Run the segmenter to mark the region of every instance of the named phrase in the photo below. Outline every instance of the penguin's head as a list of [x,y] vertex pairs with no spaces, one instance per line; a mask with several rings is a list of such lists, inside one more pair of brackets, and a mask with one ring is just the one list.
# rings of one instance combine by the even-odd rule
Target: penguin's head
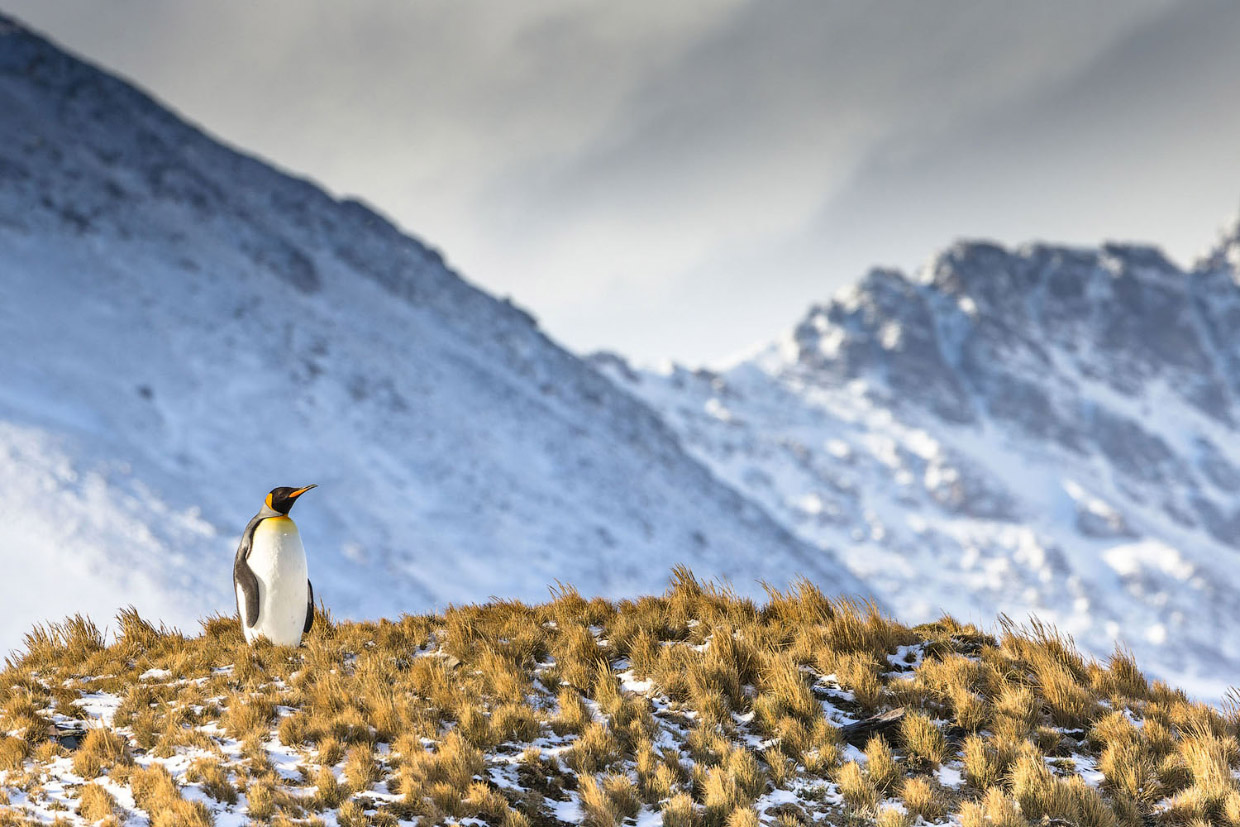
[[312,484],[301,488],[279,487],[272,490],[265,498],[265,506],[278,514],[287,515],[298,497],[316,486]]

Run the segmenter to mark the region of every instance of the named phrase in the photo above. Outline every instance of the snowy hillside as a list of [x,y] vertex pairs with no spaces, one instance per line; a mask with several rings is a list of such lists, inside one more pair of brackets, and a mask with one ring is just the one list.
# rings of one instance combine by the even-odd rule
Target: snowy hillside
[[801,585],[760,605],[705,587],[682,570],[666,594],[617,603],[583,599],[571,590],[540,606],[502,602],[372,623],[331,623],[321,616],[302,647],[246,646],[233,618],[205,618],[200,635],[169,634],[126,612],[113,644],[80,618],[44,628],[0,675],[0,823],[201,827],[244,825],[587,827],[832,827],[1126,827],[1240,824],[1240,752],[1237,713],[1189,701],[1178,688],[1147,680],[1130,656],[1090,662],[1045,627],[1005,627],[993,636],[947,619],[913,628]]
[[320,484],[297,508],[317,593],[339,616],[372,617],[495,595],[538,599],[556,579],[574,583],[584,592],[617,595],[656,588],[678,560],[704,574],[727,574],[746,592],[803,572],[831,589],[860,590],[825,554],[802,543],[688,457],[656,415],[544,336],[527,314],[472,287],[446,268],[439,256],[358,203],[334,200],[315,186],[223,147],[128,85],[76,60],[11,22],[0,21],[0,561],[0,649],[8,649],[33,622],[81,610],[107,617],[126,603],[167,622],[184,623],[210,610],[232,611],[231,565],[238,534],[271,486]]
[[1240,675],[1240,641],[1230,631],[1240,624],[1240,362],[1240,225],[1191,272],[1181,272],[1154,249],[1121,245],[1092,250],[1036,246],[1009,251],[984,243],[958,244],[915,278],[878,270],[830,303],[813,308],[788,335],[721,372],[635,371],[613,356],[596,357],[609,376],[659,409],[690,450],[808,541],[835,552],[904,616],[923,621],[943,611],[978,621],[999,610],[1018,618],[1031,612],[1070,631],[1094,653],[1105,654],[1119,638],[1156,674],[1173,675],[1204,695],[1217,696]]

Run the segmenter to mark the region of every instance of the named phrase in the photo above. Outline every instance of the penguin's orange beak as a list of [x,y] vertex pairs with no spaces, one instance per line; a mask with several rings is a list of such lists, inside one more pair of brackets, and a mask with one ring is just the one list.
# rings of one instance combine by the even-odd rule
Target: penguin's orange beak
[[316,484],[312,484],[305,487],[295,490],[288,495],[289,499],[295,499],[297,498],[309,490],[318,486]]

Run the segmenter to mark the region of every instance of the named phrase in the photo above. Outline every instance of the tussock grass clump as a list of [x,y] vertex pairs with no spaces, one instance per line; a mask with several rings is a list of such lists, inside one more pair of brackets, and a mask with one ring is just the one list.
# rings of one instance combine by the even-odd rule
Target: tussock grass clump
[[1090,672],[1081,656],[1077,653],[1071,638],[1036,620],[1031,620],[1027,629],[1018,627],[1006,618],[1001,618],[1001,624],[1006,634],[1002,637],[1002,649],[1016,665],[1024,669],[1039,691],[1043,705],[1055,725],[1070,728],[1086,728],[1099,709],[1097,697],[1090,685]]
[[863,812],[869,812],[875,807],[878,801],[878,791],[873,783],[859,764],[853,760],[843,764],[837,769],[834,779],[846,804],[855,810]]
[[948,755],[948,744],[937,723],[923,713],[915,710],[905,715],[900,724],[900,739],[909,763],[917,767],[933,768],[942,763]]
[[434,751],[414,748],[401,756],[400,791],[410,805],[417,808],[431,801],[440,809],[452,810],[451,802],[459,797],[461,791],[469,788],[476,776],[483,772],[485,765],[482,754],[455,732],[451,732]]
[[581,778],[580,796],[585,818],[584,824],[594,827],[618,827],[625,820],[636,816],[640,808],[640,802],[635,785],[624,775],[608,774],[600,780],[589,774]]
[[0,770],[15,770],[21,767],[31,748],[26,739],[4,735],[0,737]]
[[0,720],[10,736],[15,736],[23,740],[30,746],[35,746],[47,739],[49,722],[41,713],[46,700],[39,698],[25,686],[18,686],[9,691],[9,696],[0,711]]
[[552,650],[557,664],[560,668],[561,680],[583,692],[588,692],[592,686],[600,663],[607,663],[606,656],[595,635],[587,626],[574,624],[561,631]]
[[893,789],[901,778],[903,774],[886,740],[881,736],[872,736],[868,742],[865,751],[867,759],[866,768],[869,779],[880,793],[884,794]]
[[590,723],[565,757],[565,762],[578,773],[583,775],[596,773],[608,768],[622,757],[620,744],[607,724],[600,722]]
[[562,689],[557,698],[559,710],[551,725],[557,734],[575,733],[580,735],[592,723],[593,717],[591,712],[580,695],[569,689]]
[[756,811],[749,807],[737,807],[728,817],[726,821],[726,827],[759,827],[760,823],[759,817]]
[[332,737],[327,737],[318,744],[317,760],[320,765],[329,766],[333,766],[341,761],[345,754],[345,748],[339,741]]
[[638,787],[642,800],[648,804],[654,804],[670,797],[678,791],[687,780],[687,774],[680,763],[678,753],[668,750],[658,754],[648,739],[637,748],[634,762],[638,780]]
[[234,804],[237,800],[237,791],[229,779],[229,772],[219,760],[211,758],[198,758],[193,761],[187,771],[186,778],[191,782],[202,784],[204,792],[216,801],[226,804]]
[[691,827],[695,824],[696,814],[693,800],[687,793],[680,793],[664,801],[661,811],[664,827]]
[[804,724],[812,723],[814,719],[822,716],[822,708],[815,698],[810,688],[808,677],[791,657],[777,653],[768,653],[761,664],[757,688],[758,694],[752,705],[760,722],[766,725],[768,731],[774,731],[784,718],[791,718]]
[[[1178,762],[1186,771],[1192,783],[1170,798],[1166,814],[1174,823],[1185,823],[1198,820],[1214,823],[1239,823],[1231,820],[1234,814],[1240,814],[1240,791],[1232,774],[1232,769],[1240,760],[1240,749],[1234,736],[1219,736],[1199,720],[1196,726],[1184,735],[1178,745]],[[1165,773],[1160,780],[1168,778]]]
[[1013,795],[1020,804],[1021,813],[1029,818],[1059,819],[1084,827],[1115,827],[1118,822],[1114,813],[1095,790],[1087,786],[1079,777],[1061,778],[1054,775],[1040,755],[1024,755],[1017,759],[1011,772],[1010,785]]
[[375,760],[373,748],[369,745],[357,745],[350,748],[346,754],[343,772],[345,780],[352,791],[359,792],[368,790],[381,779],[381,771]]
[[879,662],[873,653],[851,652],[831,654],[831,650],[819,650],[816,660],[816,669],[825,674],[834,675],[841,688],[852,693],[854,701],[860,711],[869,714],[877,711],[885,696],[885,688],[880,677],[888,665]]
[[105,644],[103,633],[93,621],[79,614],[71,617],[60,623],[50,623],[36,626],[24,637],[23,646],[26,654],[22,662],[35,667],[48,667],[71,660],[83,666],[91,664],[97,654],[104,650]]
[[135,769],[130,778],[130,785],[137,805],[149,814],[152,826],[167,827],[210,827],[213,822],[210,813],[202,802],[191,802],[184,799],[172,777],[162,765],[157,764],[146,768]]
[[78,813],[89,822],[98,822],[107,818],[114,818],[118,812],[116,802],[112,795],[96,783],[90,783],[82,787],[79,793],[79,804]]
[[240,740],[257,733],[262,734],[266,733],[275,715],[274,703],[267,697],[250,697],[248,698],[239,698],[229,705],[222,718],[222,725],[230,737]]
[[1150,690],[1148,681],[1139,668],[1131,653],[1118,648],[1108,661],[1106,668],[1099,667],[1091,671],[1091,685],[1098,694],[1110,698],[1138,700],[1145,700],[1149,698]]
[[[300,647],[246,646],[234,617],[210,616],[197,635],[184,635],[122,611],[110,635],[80,616],[34,629],[0,676],[0,824],[95,816],[107,823],[198,824],[246,819],[259,823],[369,825],[485,823],[494,827],[542,827],[573,812],[590,824],[618,825],[658,815],[672,827],[747,827],[755,825],[958,823],[964,827],[1033,825],[1240,824],[1240,705],[1219,709],[1191,702],[1182,691],[1146,679],[1127,652],[1098,663],[1079,656],[1069,638],[1042,624],[1001,619],[995,636],[947,617],[912,629],[883,616],[872,604],[828,597],[806,580],[769,593],[762,605],[678,568],[666,593],[618,602],[587,598],[562,585],[541,606],[501,600],[389,621],[340,624],[316,609],[316,627]],[[888,711],[900,713],[882,722],[862,720]]]
[[999,787],[991,787],[979,801],[968,801],[963,804],[960,811],[961,827],[1028,827],[1029,822],[1022,813],[1019,803],[1007,795]]
[[336,808],[347,796],[347,789],[340,785],[331,767],[321,766],[314,776],[315,791],[311,804],[312,809],[319,811]]
[[718,825],[724,823],[731,814],[739,808],[748,809],[766,788],[766,777],[753,755],[746,750],[731,750],[722,764],[707,770],[701,786],[705,820],[708,825]]
[[125,765],[133,763],[124,737],[109,729],[99,728],[90,730],[86,735],[73,757],[73,767],[76,774],[87,780],[96,778],[106,770],[118,764]]
[[974,790],[983,791],[996,785],[1005,777],[1017,751],[1012,742],[995,739],[986,739],[975,734],[971,734],[964,740],[962,750],[963,769],[966,781]]
[[1165,794],[1165,788],[1158,772],[1158,761],[1140,738],[1128,738],[1109,743],[1104,747],[1097,767],[1105,774],[1105,784],[1108,789],[1127,798],[1147,810]]
[[933,822],[942,818],[948,812],[948,803],[941,789],[927,778],[922,776],[905,779],[900,789],[900,797],[909,814]]
[[909,813],[901,809],[890,806],[886,806],[881,808],[875,821],[876,827],[912,827],[915,818]]

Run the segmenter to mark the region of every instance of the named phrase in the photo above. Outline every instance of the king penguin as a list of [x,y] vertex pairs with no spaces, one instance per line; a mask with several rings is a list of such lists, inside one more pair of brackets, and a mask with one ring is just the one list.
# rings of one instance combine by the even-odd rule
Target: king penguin
[[239,614],[246,643],[252,643],[261,636],[276,645],[299,646],[303,634],[310,631],[313,620],[313,590],[307,575],[307,560],[297,526],[288,515],[297,498],[316,485],[301,488],[277,487],[266,496],[263,506],[247,525],[236,554],[233,576]]

